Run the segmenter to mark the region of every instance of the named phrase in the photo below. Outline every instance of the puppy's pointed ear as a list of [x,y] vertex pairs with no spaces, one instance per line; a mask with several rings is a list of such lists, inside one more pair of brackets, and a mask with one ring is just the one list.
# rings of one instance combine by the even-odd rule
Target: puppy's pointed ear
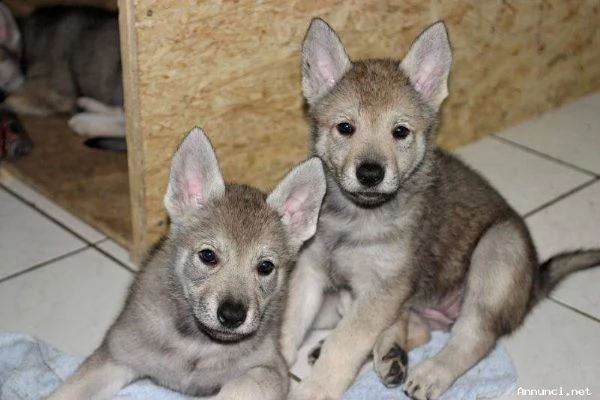
[[447,84],[452,59],[450,46],[447,32],[445,24],[441,21],[432,25],[420,34],[413,43],[407,55],[402,61],[400,65],[403,70],[408,76],[414,88],[420,93],[423,98],[433,109],[437,111],[448,93]]
[[314,18],[311,23],[304,38],[302,52],[302,85],[303,93],[309,105],[313,105],[316,101],[334,86],[351,67],[351,62],[339,38],[333,29],[323,20],[319,18]]
[[313,236],[316,230],[318,217],[322,202],[326,189],[325,175],[321,161],[314,157],[293,168],[271,193],[267,199],[267,204],[277,212],[286,228],[295,250],[299,249],[303,242]]
[[180,145],[172,159],[170,176],[167,190],[164,200],[165,207],[171,219],[176,222],[188,211],[194,208],[200,207],[210,201],[221,196],[225,193],[225,184],[219,169],[217,159],[211,144],[201,128],[194,128],[189,132]]

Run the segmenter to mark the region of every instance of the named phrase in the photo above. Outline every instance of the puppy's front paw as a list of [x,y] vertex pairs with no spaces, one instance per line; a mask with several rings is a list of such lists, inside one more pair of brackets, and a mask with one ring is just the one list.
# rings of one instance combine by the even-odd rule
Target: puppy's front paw
[[374,360],[374,369],[384,385],[389,388],[392,388],[397,386],[404,382],[406,375],[408,360],[408,355],[398,344],[393,343],[389,350],[383,352],[381,356],[376,356]]
[[444,393],[452,383],[454,379],[448,369],[443,365],[433,359],[428,359],[408,371],[408,375],[404,384],[405,392],[415,400],[434,400]]

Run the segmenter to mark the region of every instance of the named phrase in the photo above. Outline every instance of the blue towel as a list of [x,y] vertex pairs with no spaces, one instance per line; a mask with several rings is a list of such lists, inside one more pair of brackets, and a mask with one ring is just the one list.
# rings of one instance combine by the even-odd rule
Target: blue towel
[[[514,392],[516,387],[517,373],[508,352],[498,343],[493,350],[482,360],[463,375],[441,396],[438,400],[454,400],[459,399],[464,400],[491,399]],[[402,387],[391,389],[385,387],[372,369],[370,369],[357,378],[353,385],[342,395],[342,400],[365,400],[369,399],[386,400],[410,400],[403,392]],[[409,367],[415,365],[425,359],[431,357],[441,350],[449,337],[449,333],[434,331],[429,343],[422,347],[415,349],[409,353]]]
[[[67,377],[72,374],[84,359],[80,357],[70,356],[63,353],[29,335],[13,334],[0,334],[0,400],[38,400],[47,397]],[[487,357],[456,381],[454,385],[439,400],[455,399],[472,400],[484,398],[493,398],[512,391],[516,385],[516,373],[510,357],[502,346],[498,345]],[[408,399],[400,388],[388,389],[383,386],[373,371],[369,370],[358,378],[344,395],[343,400],[360,400],[368,399],[389,400]],[[138,400],[158,399],[165,400],[187,400],[191,398],[158,386],[147,380],[141,380],[123,389],[115,398],[119,399]],[[440,332],[433,332],[432,339],[426,346],[414,350],[409,353],[409,366],[438,352],[447,339],[448,335]]]
[[[34,337],[28,335],[0,333],[0,400],[38,400],[46,398],[49,394],[57,388],[64,379],[73,373],[83,360],[84,358],[66,355]],[[123,389],[114,399],[143,400],[154,399],[169,400],[188,400],[192,398],[158,386],[147,380],[141,380]]]

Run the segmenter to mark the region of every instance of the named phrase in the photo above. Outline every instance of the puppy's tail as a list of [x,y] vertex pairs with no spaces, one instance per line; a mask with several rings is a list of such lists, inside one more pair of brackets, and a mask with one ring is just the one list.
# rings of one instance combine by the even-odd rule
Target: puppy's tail
[[574,272],[596,266],[600,266],[600,249],[591,249],[589,250],[582,250],[560,253],[548,259],[540,265],[540,274],[539,287],[537,299],[541,299],[549,295],[552,290],[561,282],[563,278]]

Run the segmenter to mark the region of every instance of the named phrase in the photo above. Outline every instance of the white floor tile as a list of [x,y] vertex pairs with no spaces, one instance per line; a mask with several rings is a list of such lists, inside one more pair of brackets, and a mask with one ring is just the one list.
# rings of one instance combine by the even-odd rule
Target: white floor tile
[[303,345],[299,350],[297,360],[293,367],[290,370],[294,375],[301,379],[302,379],[309,375],[312,368],[312,366],[308,364],[308,355],[317,345],[319,341],[327,337],[330,331],[326,330],[316,330],[309,333]]
[[16,179],[10,177],[4,176],[0,174],[0,182],[9,189],[13,191],[23,198],[28,202],[63,224],[90,242],[95,242],[104,238],[105,236],[78,218],[74,216],[27,185]]
[[577,101],[570,103],[565,106],[502,132],[499,136],[552,156],[590,171],[600,174],[600,93],[596,93]]
[[38,264],[85,246],[83,242],[8,193],[0,187],[0,279]]
[[[542,259],[546,259],[556,253],[567,250],[579,248],[600,247],[600,181],[535,214],[528,218],[527,222]],[[596,268],[579,272],[567,278],[552,295],[556,299],[600,319],[600,265]]]
[[591,176],[546,159],[493,138],[486,138],[460,149],[456,153],[459,157],[489,180],[519,213],[524,214],[568,191],[592,179]]
[[121,262],[128,266],[134,270],[139,270],[139,267],[133,263],[129,259],[129,254],[127,250],[123,247],[110,239],[98,244],[98,248],[102,249],[114,257]]
[[[562,387],[564,391],[574,389],[590,389],[593,395],[584,398],[598,398],[600,394],[600,381],[598,377],[600,369],[600,324],[565,308],[550,301],[545,301],[538,306],[527,319],[524,325],[511,337],[503,341],[512,357],[519,376],[517,385],[527,389],[550,389]],[[530,398],[560,398],[556,396],[537,397],[533,396]],[[517,398],[525,398],[528,396],[521,396]]]
[[85,251],[40,268],[0,284],[0,331],[7,331],[33,334],[67,353],[79,355],[88,355],[98,346],[106,331],[122,307],[128,286],[133,275],[94,249]]

